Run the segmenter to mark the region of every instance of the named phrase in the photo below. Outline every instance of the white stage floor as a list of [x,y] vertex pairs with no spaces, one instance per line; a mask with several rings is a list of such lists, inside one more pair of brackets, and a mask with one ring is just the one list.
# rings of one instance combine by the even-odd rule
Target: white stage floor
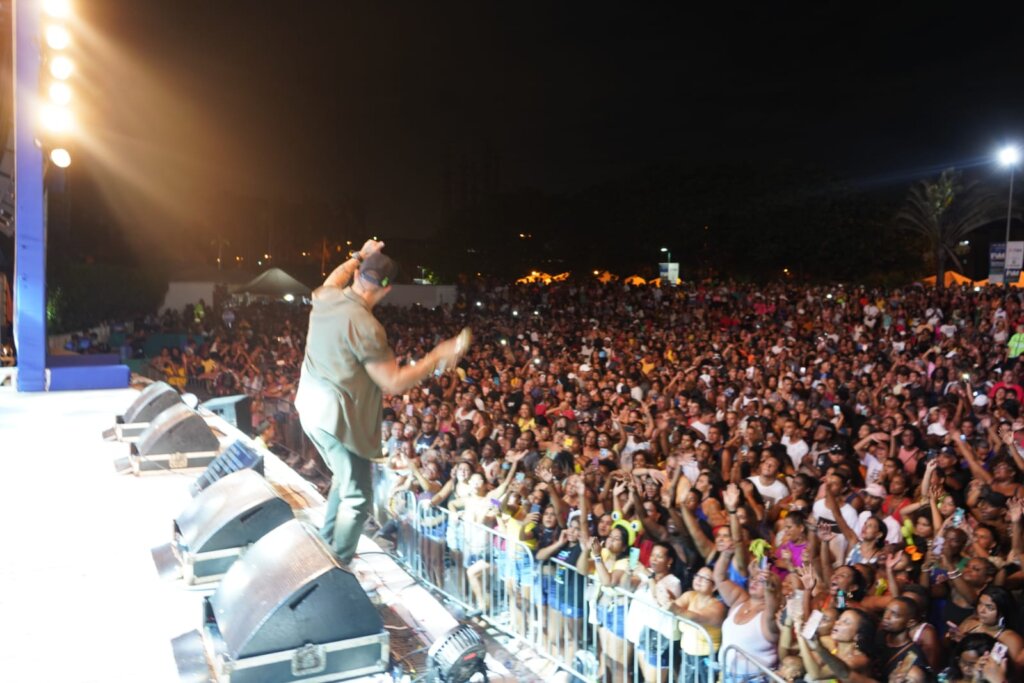
[[[179,677],[170,640],[200,627],[202,591],[185,589],[181,583],[160,580],[150,550],[171,541],[172,521],[190,501],[188,487],[199,471],[135,476],[115,473],[114,460],[127,454],[128,444],[102,441],[101,433],[131,404],[138,392],[131,389],[25,394],[0,388],[0,456],[5,486],[0,498],[0,542],[4,543],[0,565],[0,666],[3,681],[41,680],[68,683],[178,683]],[[367,568],[385,604],[406,605],[408,618],[427,644],[457,624],[442,606],[384,555],[374,555],[356,563],[356,570]],[[267,460],[267,478],[299,494],[312,488],[275,458]],[[314,493],[300,517],[318,523],[322,500]]]

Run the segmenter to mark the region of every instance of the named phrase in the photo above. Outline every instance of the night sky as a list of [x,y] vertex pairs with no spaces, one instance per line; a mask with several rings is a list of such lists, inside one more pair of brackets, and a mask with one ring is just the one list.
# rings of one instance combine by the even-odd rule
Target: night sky
[[88,207],[101,196],[115,225],[130,232],[134,244],[175,249],[182,237],[198,242],[223,229],[289,229],[288,207],[308,201],[329,201],[340,214],[357,206],[372,232],[381,236],[432,236],[441,222],[445,161],[454,153],[486,157],[495,163],[498,191],[571,192],[663,162],[689,167],[720,163],[793,161],[813,165],[865,185],[902,185],[951,164],[979,163],[1005,140],[1024,140],[1024,67],[1020,10],[949,3],[851,3],[759,4],[746,8],[730,2],[717,14],[694,10],[689,3],[453,2],[385,2],[95,0],[79,3],[92,36],[83,42],[83,129],[93,139],[76,159],[77,201]]

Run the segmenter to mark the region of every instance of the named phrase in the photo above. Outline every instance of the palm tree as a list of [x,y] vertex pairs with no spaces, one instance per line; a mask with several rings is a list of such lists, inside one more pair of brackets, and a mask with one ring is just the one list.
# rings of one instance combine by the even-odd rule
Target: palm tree
[[979,181],[965,182],[960,172],[948,168],[935,182],[923,180],[912,187],[905,206],[897,215],[896,223],[902,229],[919,234],[927,241],[936,269],[936,287],[943,288],[947,259],[962,271],[963,267],[956,250],[959,243],[972,232],[999,218],[1000,209],[993,194]]

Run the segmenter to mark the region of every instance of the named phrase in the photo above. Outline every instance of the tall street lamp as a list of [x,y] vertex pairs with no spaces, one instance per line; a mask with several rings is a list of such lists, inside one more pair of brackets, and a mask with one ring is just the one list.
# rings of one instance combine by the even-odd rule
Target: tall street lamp
[[659,252],[666,253],[667,257],[666,261],[670,263],[672,261],[671,257],[671,253],[669,249],[666,247],[662,247]]
[[1010,283],[1007,272],[1011,223],[1012,217],[1013,188],[1015,167],[1019,163],[1020,157],[1020,151],[1018,147],[1014,145],[1008,145],[999,151],[998,156],[999,164],[1010,169],[1009,188],[1007,217],[1005,235],[1004,266],[1004,287],[1008,288]]

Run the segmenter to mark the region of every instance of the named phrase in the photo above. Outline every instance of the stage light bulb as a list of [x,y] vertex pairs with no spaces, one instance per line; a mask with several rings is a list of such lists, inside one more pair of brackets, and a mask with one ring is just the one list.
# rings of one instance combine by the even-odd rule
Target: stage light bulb
[[72,98],[72,92],[70,86],[63,82],[55,82],[50,85],[49,90],[49,96],[52,103],[62,106],[69,104]]
[[1013,166],[1017,164],[1020,159],[1020,151],[1018,147],[1011,145],[1000,150],[998,155],[999,161],[1003,166]]
[[44,0],[43,5],[44,11],[49,15],[56,18],[67,18],[71,16],[71,4],[69,0]]
[[74,70],[74,62],[66,56],[61,55],[52,59],[50,63],[50,72],[52,76],[58,80],[65,80],[70,77]]
[[70,110],[60,107],[49,105],[44,107],[41,112],[41,122],[46,129],[54,133],[65,133],[72,129],[73,123],[73,119]]
[[45,37],[47,45],[52,49],[57,50],[62,50],[67,48],[71,42],[71,35],[65,27],[58,25],[49,25],[45,31]]
[[50,154],[50,161],[56,166],[60,168],[67,168],[71,162],[71,158],[70,154],[66,149],[60,148],[54,148]]

